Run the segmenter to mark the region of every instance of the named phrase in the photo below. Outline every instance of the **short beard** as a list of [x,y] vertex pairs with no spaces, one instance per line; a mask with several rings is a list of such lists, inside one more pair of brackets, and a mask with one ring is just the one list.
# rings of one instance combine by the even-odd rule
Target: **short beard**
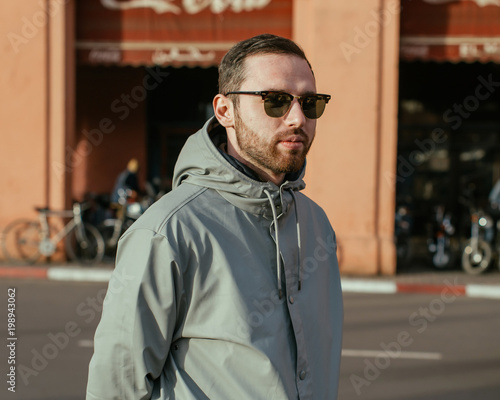
[[[270,137],[268,141],[265,141],[261,138],[241,120],[239,114],[235,109],[235,122],[236,138],[238,146],[241,152],[241,156],[246,160],[257,167],[271,171],[276,174],[297,172],[301,170],[305,162],[306,156],[312,143],[306,134],[302,129],[292,129],[282,132],[277,133],[274,137]],[[278,150],[278,142],[291,135],[300,135],[303,140],[304,146],[302,150],[288,150],[286,154]]]

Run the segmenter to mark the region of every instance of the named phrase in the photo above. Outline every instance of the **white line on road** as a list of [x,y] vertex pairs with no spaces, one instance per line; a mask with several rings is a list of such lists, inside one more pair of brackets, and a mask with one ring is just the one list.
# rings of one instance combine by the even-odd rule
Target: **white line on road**
[[[442,359],[442,354],[434,352],[409,352],[401,351],[395,356],[393,356],[388,353],[384,351],[376,350],[365,350],[343,349],[342,352],[342,356],[347,357],[386,357],[402,359],[417,359],[434,360],[438,360]],[[87,347],[91,348],[95,345],[93,340],[78,340],[78,346],[83,347]]]
[[401,351],[393,356],[387,352],[378,350],[365,350],[343,349],[342,352],[342,356],[347,357],[387,357],[401,359],[416,359],[435,360],[439,360],[443,358],[441,353],[431,352],[409,352]]
[[[365,350],[343,349],[342,352],[342,356],[347,357],[386,357],[402,359],[416,359],[435,360],[439,360],[443,358],[441,353],[431,352],[409,352],[401,351],[396,355],[392,355],[384,351],[376,350]],[[77,342],[79,347],[86,347],[91,348],[95,345],[93,340],[81,340]]]

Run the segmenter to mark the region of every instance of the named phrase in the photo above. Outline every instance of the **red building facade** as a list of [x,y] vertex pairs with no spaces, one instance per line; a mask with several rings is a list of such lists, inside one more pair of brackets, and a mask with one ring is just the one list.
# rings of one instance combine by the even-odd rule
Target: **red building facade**
[[[492,156],[466,164],[465,147],[482,142],[487,134],[489,146],[495,149],[498,133],[493,116],[499,101],[496,86],[487,98],[458,126],[454,104],[475,108],[470,92],[484,80],[497,81],[500,0],[451,1],[445,0],[376,0],[341,4],[325,0],[255,0],[235,1],[151,0],[146,2],[133,0],[48,0],[37,3],[1,3],[0,15],[9,16],[1,26],[2,58],[5,62],[2,86],[5,90],[0,111],[5,130],[0,163],[3,173],[0,178],[5,194],[0,197],[0,229],[14,218],[33,216],[33,207],[40,204],[63,209],[89,192],[109,193],[115,178],[132,156],[140,160],[142,182],[155,180],[168,187],[177,153],[188,135],[198,129],[211,114],[211,100],[217,92],[217,63],[234,42],[266,31],[294,39],[303,47],[315,70],[319,91],[332,94],[332,100],[318,125],[317,139],[308,159],[306,193],[324,207],[335,229],[341,246],[341,267],[343,274],[395,274],[396,266],[394,239],[394,214],[397,197],[417,198],[416,215],[426,215],[433,202],[442,201],[441,182],[454,182],[446,191],[458,195],[461,176],[471,169],[487,168],[490,181],[496,177],[496,153],[481,149]],[[442,129],[447,140],[435,140],[436,129]],[[432,145],[422,150],[420,143]],[[451,107],[453,114],[444,114]]]

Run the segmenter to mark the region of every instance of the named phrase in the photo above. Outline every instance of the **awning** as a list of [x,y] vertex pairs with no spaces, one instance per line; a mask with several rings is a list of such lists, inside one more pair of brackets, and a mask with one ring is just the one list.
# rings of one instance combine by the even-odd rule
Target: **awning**
[[77,38],[76,42],[77,60],[80,64],[134,65],[210,66],[217,65],[223,56],[232,45],[239,41],[261,33],[271,33],[290,38],[292,33],[292,0],[85,0],[76,2],[77,10]]
[[401,22],[400,57],[404,60],[411,60],[464,62],[500,62],[500,0],[404,0],[401,4]]

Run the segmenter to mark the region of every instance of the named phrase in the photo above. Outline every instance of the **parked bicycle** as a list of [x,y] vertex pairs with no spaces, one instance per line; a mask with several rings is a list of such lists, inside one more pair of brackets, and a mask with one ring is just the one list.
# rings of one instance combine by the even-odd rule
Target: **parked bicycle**
[[[102,260],[104,253],[104,240],[97,228],[82,221],[82,212],[89,206],[85,203],[75,202],[71,210],[51,210],[47,208],[34,208],[38,213],[38,221],[22,219],[13,221],[5,229],[2,243],[4,254],[9,261],[15,263],[33,263],[43,256],[49,258],[57,252],[59,243],[64,239],[66,254],[70,259],[88,264],[98,263]],[[51,217],[70,219],[60,230],[53,225],[48,222]]]

